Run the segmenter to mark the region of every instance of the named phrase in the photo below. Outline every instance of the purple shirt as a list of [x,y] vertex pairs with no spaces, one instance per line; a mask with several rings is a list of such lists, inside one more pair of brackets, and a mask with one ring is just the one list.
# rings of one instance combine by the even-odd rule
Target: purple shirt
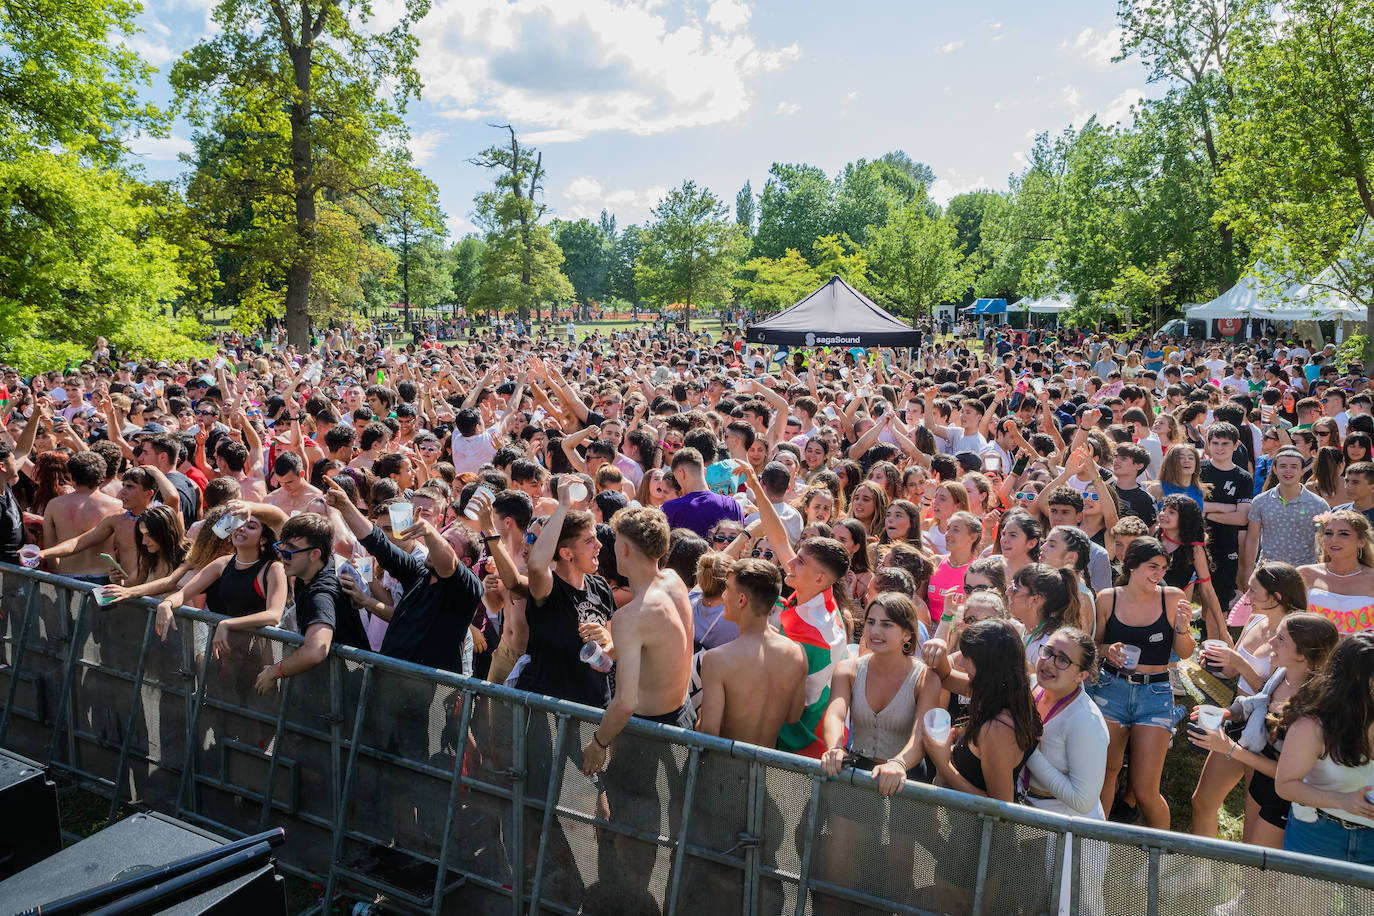
[[690,529],[703,538],[707,537],[710,529],[723,518],[743,523],[743,515],[739,504],[735,499],[708,491],[698,491],[667,501],[662,508],[672,529],[680,527]]

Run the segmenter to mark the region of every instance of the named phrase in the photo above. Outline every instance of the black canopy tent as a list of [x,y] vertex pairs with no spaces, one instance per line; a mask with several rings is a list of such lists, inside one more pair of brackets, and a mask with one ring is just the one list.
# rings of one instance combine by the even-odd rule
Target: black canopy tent
[[748,328],[745,336],[749,342],[793,347],[835,346],[847,347],[918,347],[922,340],[921,334],[868,299],[836,275],[819,288],[788,309]]

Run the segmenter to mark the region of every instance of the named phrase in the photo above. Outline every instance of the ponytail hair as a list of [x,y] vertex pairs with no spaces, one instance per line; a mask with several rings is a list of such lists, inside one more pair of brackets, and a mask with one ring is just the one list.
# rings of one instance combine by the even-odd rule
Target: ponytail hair
[[730,556],[723,552],[707,551],[698,558],[696,566],[696,585],[701,590],[703,598],[712,600],[719,597],[724,591],[728,577],[732,571],[734,562]]
[[1043,600],[1041,615],[1044,630],[1048,632],[1067,626],[1085,629],[1079,596],[1078,581],[1075,571],[1067,569],[1059,569],[1040,563],[1031,563],[1021,569],[1014,578],[1016,584],[1031,594],[1040,596]]

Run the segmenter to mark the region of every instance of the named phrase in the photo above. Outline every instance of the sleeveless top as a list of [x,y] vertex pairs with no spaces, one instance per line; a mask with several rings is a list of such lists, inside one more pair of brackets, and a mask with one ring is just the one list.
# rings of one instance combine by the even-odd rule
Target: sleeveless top
[[1168,585],[1175,588],[1184,589],[1193,582],[1196,572],[1194,558],[1193,544],[1180,544],[1169,556],[1170,561],[1164,577],[1164,582]]
[[[987,793],[987,788],[981,759],[974,755],[965,738],[961,737],[951,750],[951,763],[960,776],[982,792]],[[1019,786],[1021,774],[1036,747],[1034,742],[1025,752],[1013,771],[1012,780],[1014,786]]]
[[1367,596],[1337,594],[1322,588],[1314,587],[1308,589],[1308,611],[1322,615],[1334,622],[1342,634],[1350,634],[1369,629],[1374,626],[1374,598]]
[[1104,628],[1102,644],[1109,645],[1118,642],[1138,647],[1142,650],[1137,665],[1168,665],[1172,654],[1173,638],[1173,625],[1165,605],[1164,591],[1160,590],[1161,616],[1146,626],[1130,626],[1119,620],[1116,614],[1119,588],[1113,588],[1113,609]]
[[1203,508],[1204,498],[1204,494],[1198,487],[1190,485],[1183,488],[1160,480],[1162,490],[1165,495],[1171,495],[1180,494],[1185,495],[1193,499],[1198,504],[1199,508]]
[[916,715],[915,683],[925,666],[918,660],[883,710],[874,712],[866,697],[866,679],[871,655],[865,655],[858,660],[850,707],[851,749],[853,753],[879,761],[890,760],[900,752],[910,738]]
[[[1348,767],[1336,763],[1328,757],[1319,757],[1302,781],[1315,788],[1344,793],[1355,791],[1367,785],[1374,785],[1374,759],[1359,767]],[[1374,820],[1357,816],[1345,810],[1332,808],[1322,808],[1327,812],[1343,820],[1369,827],[1374,827]]]
[[1248,631],[1265,620],[1264,616],[1256,614],[1244,628],[1234,647],[1235,651],[1251,665],[1261,680],[1260,685],[1252,685],[1242,677],[1239,682],[1243,694],[1253,695],[1263,687],[1270,674],[1272,667],[1272,659],[1267,653],[1267,644],[1261,644],[1262,656],[1253,655],[1241,647],[1241,643]]
[[206,609],[230,617],[241,617],[262,611],[266,608],[264,584],[258,581],[260,573],[273,559],[265,555],[248,568],[240,569],[232,557],[215,584],[206,594]]

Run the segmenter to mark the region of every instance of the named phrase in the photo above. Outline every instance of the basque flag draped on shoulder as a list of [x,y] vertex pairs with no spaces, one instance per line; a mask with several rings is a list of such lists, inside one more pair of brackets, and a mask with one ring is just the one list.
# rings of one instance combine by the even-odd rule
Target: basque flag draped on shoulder
[[781,633],[801,646],[806,656],[808,667],[805,696],[806,703],[800,722],[786,724],[780,733],[778,743],[779,749],[818,759],[827,750],[821,732],[822,721],[830,698],[830,686],[835,665],[848,656],[844,629],[831,588],[826,590],[799,608],[794,595],[785,603],[780,617]]

